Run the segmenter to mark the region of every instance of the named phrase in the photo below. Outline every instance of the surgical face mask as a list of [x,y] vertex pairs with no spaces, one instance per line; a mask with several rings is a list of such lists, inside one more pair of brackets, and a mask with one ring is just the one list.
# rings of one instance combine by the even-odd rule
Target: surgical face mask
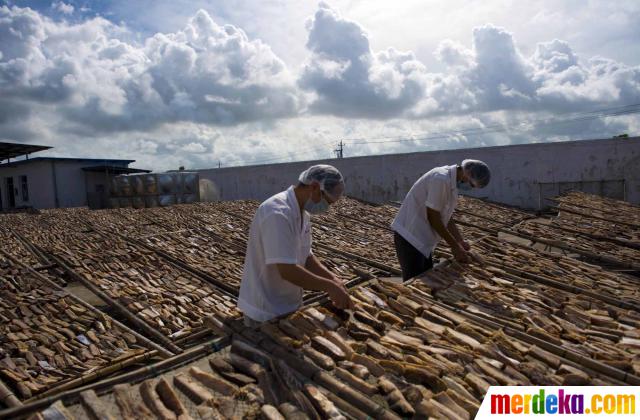
[[469,191],[473,189],[472,185],[470,183],[462,181],[457,181],[457,189],[463,191]]
[[326,212],[329,208],[329,204],[323,194],[321,200],[317,203],[313,202],[310,197],[305,204],[304,209],[311,214],[320,214]]

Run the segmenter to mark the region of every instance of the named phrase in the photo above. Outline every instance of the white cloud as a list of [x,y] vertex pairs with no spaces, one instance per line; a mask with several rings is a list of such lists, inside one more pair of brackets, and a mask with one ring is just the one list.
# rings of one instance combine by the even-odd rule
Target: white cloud
[[199,11],[181,31],[165,34],[159,33],[140,44],[122,40],[125,29],[98,17],[76,25],[52,21],[32,10],[2,6],[0,10],[0,31],[2,59],[0,63],[0,89],[3,97],[53,103],[79,131],[86,127],[103,131],[131,130],[174,121],[195,121],[207,124],[230,125],[258,119],[280,118],[294,115],[301,103],[292,77],[280,59],[274,55],[268,46],[258,40],[249,40],[243,31],[230,25],[218,26],[205,11]]
[[207,149],[205,146],[200,143],[191,142],[182,148],[183,151],[189,153],[204,153]]
[[311,56],[305,66],[300,79],[300,86],[315,93],[316,99],[310,106],[312,112],[335,115],[344,117],[387,118],[399,115],[412,106],[424,95],[426,70],[411,52],[401,52],[392,48],[376,53],[371,52],[368,36],[358,24],[342,17],[338,12],[322,2],[318,10],[308,24],[309,32],[307,47],[311,52]]
[[[640,103],[640,67],[613,59],[576,52],[571,41],[540,37],[537,44],[519,42],[509,30],[488,23],[465,28],[470,45],[454,37],[434,45],[429,52],[440,65],[426,67],[419,45],[414,52],[382,43],[378,33],[351,17],[360,8],[344,5],[350,16],[322,3],[305,25],[302,19],[295,22],[307,36],[278,41],[297,51],[296,41],[306,53],[306,59],[286,65],[265,41],[204,11],[194,12],[175,29],[146,37],[128,27],[99,17],[69,22],[52,19],[28,8],[0,6],[0,140],[44,143],[54,146],[52,154],[95,157],[130,157],[138,160],[137,166],[160,169],[216,166],[219,159],[224,166],[246,162],[290,160],[329,157],[338,139],[404,136],[414,140],[407,142],[356,145],[348,141],[346,155],[605,136],[638,130],[639,118],[632,116],[558,126],[536,125],[530,130],[510,130],[477,135],[463,130],[537,119],[557,113]],[[228,5],[221,11],[263,19],[244,3],[245,10],[232,13]],[[278,2],[266,2],[265,13],[275,19]],[[252,33],[270,26],[267,22],[255,22]],[[542,13],[536,19],[547,22],[558,17]],[[382,4],[372,5],[382,19]],[[442,137],[424,134],[446,132]],[[369,18],[377,32],[381,27]]]
[[52,3],[51,8],[61,13],[67,15],[69,15],[73,14],[74,10],[74,6],[70,4],[67,4],[61,1],[57,1],[57,2]]
[[413,112],[415,118],[447,112],[483,112],[499,110],[554,111],[567,112],[626,105],[640,102],[640,66],[629,66],[612,60],[595,57],[588,60],[580,60],[567,42],[559,40],[539,43],[531,57],[524,56],[517,47],[513,35],[504,29],[490,25],[474,28],[473,35],[473,47],[468,49],[450,40],[443,41],[434,54],[447,66],[447,72],[442,74],[430,74],[426,98]]

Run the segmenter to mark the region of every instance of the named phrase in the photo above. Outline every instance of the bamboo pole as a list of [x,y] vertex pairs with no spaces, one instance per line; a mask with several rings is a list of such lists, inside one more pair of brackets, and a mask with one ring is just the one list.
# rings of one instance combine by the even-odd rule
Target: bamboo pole
[[230,343],[230,336],[225,336],[216,338],[182,353],[163,360],[152,365],[145,366],[137,370],[120,375],[74,389],[61,392],[61,393],[34,401],[19,407],[14,407],[0,412],[0,419],[19,418],[24,417],[49,406],[58,400],[63,400],[67,405],[78,401],[80,393],[89,389],[99,392],[107,390],[113,386],[122,383],[139,382],[149,377],[157,376],[190,362],[204,355],[219,351]]
[[23,405],[13,392],[8,388],[4,382],[0,378],[0,401],[7,407],[19,407]]
[[57,256],[51,255],[50,257],[72,278],[80,283],[92,292],[127,319],[127,320],[167,348],[160,347],[156,345],[156,347],[162,355],[169,357],[174,353],[179,353],[183,350],[168,339],[168,338],[131,312],[125,307],[113,299],[88,280],[78,274],[69,267],[61,260]]
[[123,369],[136,363],[147,361],[159,353],[155,350],[154,351],[148,352],[131,357],[112,365],[106,366],[93,372],[72,379],[35,396],[24,402],[28,403],[75,388],[82,385],[88,384],[100,378]]
[[501,230],[499,231],[501,232],[520,237],[535,242],[537,242],[578,254],[591,259],[605,263],[640,271],[640,265],[638,264],[621,261],[611,257],[595,254],[591,252],[572,247],[561,241],[549,240],[532,236],[521,232],[513,231],[509,229]]
[[[145,337],[136,331],[123,324],[117,320],[111,317],[110,319],[112,323],[121,329],[135,336],[137,340],[154,350],[163,357],[172,357],[174,354],[161,346]],[[51,287],[57,290],[64,290],[40,273],[25,265],[20,262],[7,253],[0,249],[0,252],[7,258],[15,264],[27,270],[32,274],[36,276]],[[64,291],[68,296],[77,303],[83,306],[101,318],[105,318],[105,314],[100,311],[96,308],[68,291]]]
[[21,243],[33,254],[39,259],[42,265],[50,265],[51,263],[41,252],[21,235],[17,232],[10,228],[9,229],[11,234]]

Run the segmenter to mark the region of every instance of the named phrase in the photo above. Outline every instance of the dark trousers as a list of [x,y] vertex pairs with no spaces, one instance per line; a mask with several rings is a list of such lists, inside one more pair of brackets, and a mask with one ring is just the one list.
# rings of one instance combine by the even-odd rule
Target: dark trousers
[[394,241],[397,255],[402,272],[402,277],[405,281],[421,274],[433,267],[433,262],[432,255],[426,257],[405,239],[395,231],[394,234]]

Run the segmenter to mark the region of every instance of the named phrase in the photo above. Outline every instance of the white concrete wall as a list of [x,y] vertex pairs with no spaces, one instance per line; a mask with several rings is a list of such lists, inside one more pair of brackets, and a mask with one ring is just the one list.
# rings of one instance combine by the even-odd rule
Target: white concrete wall
[[57,187],[58,197],[58,207],[64,208],[69,207],[75,207],[86,206],[87,202],[85,173],[81,168],[91,165],[86,162],[62,161],[53,161],[55,168],[55,179]]
[[[78,207],[87,205],[87,191],[94,192],[96,184],[103,183],[108,190],[108,184],[104,180],[104,174],[87,173],[81,169],[88,166],[105,164],[101,161],[49,160],[34,160],[33,162],[10,165],[3,165],[0,169],[0,192],[2,199],[2,208],[7,209],[9,204],[6,188],[6,177],[13,177],[15,186],[18,190],[16,197],[16,207],[29,206],[42,209],[60,207]],[[28,179],[29,191],[29,200],[25,202],[22,198],[20,179],[20,175],[26,175]],[[128,166],[120,163],[113,163],[117,165]]]
[[[14,187],[17,188],[16,201],[16,207],[23,207],[29,206],[37,208],[48,208],[55,207],[55,200],[53,190],[52,171],[50,162],[44,161],[35,161],[32,163],[13,166],[4,166],[0,168],[0,192],[2,200],[2,208],[7,209],[9,204],[8,199],[8,192],[6,188],[6,177],[13,177]],[[29,196],[27,201],[22,199],[22,191],[20,177],[26,174],[28,183]]]
[[615,188],[616,182],[624,186],[624,198],[633,203],[640,204],[640,137],[623,139],[611,139],[517,145],[496,147],[386,155],[242,167],[199,170],[201,179],[210,181],[218,192],[222,200],[245,199],[264,199],[296,182],[299,173],[312,164],[327,163],[336,166],[345,176],[348,195],[373,202],[403,199],[415,180],[433,167],[457,163],[468,157],[485,161],[492,169],[492,181],[488,187],[471,195],[525,208],[537,209],[546,203],[540,199],[541,192],[549,197],[558,183],[593,183],[597,185],[605,181],[607,188]]

